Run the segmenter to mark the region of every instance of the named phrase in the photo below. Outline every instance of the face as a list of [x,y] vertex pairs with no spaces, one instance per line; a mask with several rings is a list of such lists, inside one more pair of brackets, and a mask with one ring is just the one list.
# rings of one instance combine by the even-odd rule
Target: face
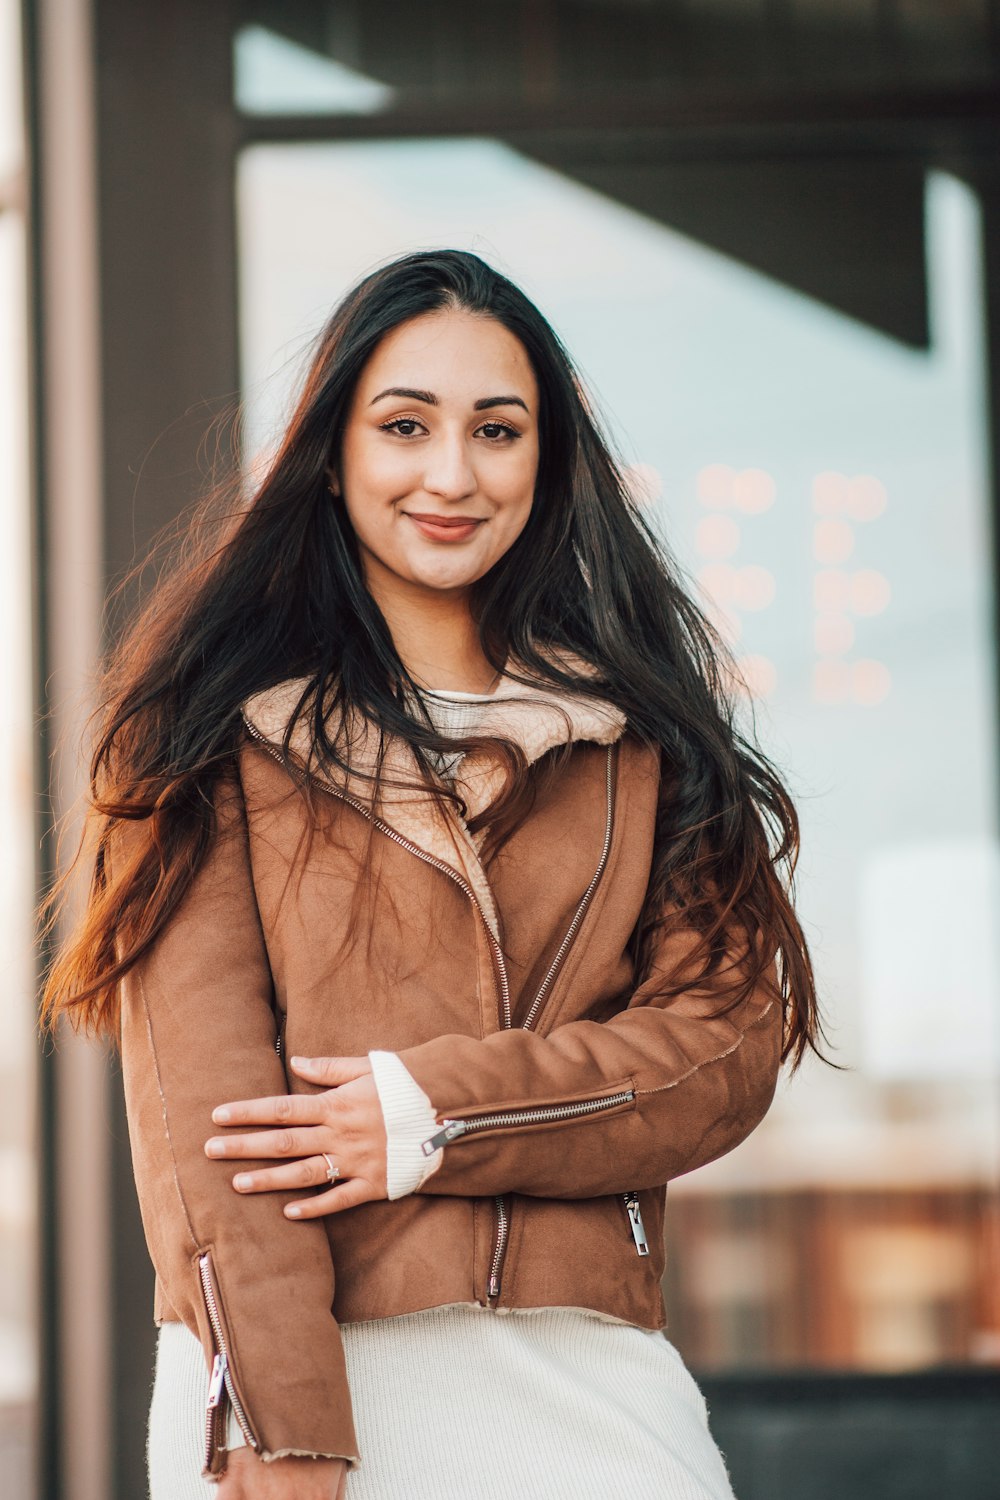
[[398,590],[462,593],[485,574],[512,545],[529,519],[538,464],[538,386],[522,343],[495,319],[452,309],[415,317],[386,336],[368,360],[357,385],[344,429],[339,477],[333,488],[340,491],[359,544],[368,584],[377,599]]

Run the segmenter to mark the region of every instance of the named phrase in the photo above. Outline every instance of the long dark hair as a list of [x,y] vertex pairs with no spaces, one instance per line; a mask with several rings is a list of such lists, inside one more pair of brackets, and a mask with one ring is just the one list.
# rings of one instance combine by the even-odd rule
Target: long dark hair
[[[683,585],[679,570],[634,503],[565,350],[543,315],[513,283],[472,253],[444,250],[409,254],[371,273],[344,298],[320,333],[300,397],[275,456],[256,491],[234,505],[235,475],[219,519],[217,494],[197,510],[150,598],[110,653],[102,682],[90,772],[89,833],[77,858],[93,860],[89,905],[49,969],[42,1014],[49,1024],[60,1013],[110,1035],[118,1028],[118,980],[152,945],[184,895],[213,835],[215,786],[232,768],[242,731],[241,704],[253,693],[290,678],[301,678],[318,758],[341,763],[347,751],[325,728],[361,712],[387,735],[402,735],[418,754],[448,747],[414,706],[415,688],[366,583],[344,502],[331,493],[346,415],[361,371],[383,337],[409,319],[451,307],[497,320],[519,339],[531,361],[539,392],[539,469],[530,517],[514,544],[473,588],[472,605],[484,653],[495,668],[515,662],[523,680],[603,697],[626,713],[630,731],[660,750],[662,775],[653,869],[646,905],[632,939],[640,974],[664,925],[679,923],[699,933],[706,974],[737,930],[751,964],[739,966],[727,1003],[734,1003],[775,959],[785,1013],[784,1053],[796,1064],[819,1031],[813,971],[791,896],[799,839],[796,810],[777,770],[739,728],[739,676],[728,650]],[[507,786],[482,820],[509,830],[530,805],[532,779],[515,744],[494,742],[507,766]],[[106,855],[123,820],[147,819],[150,835],[139,856],[112,872]],[[50,923],[67,897],[60,884],[47,904]],[[565,669],[573,655],[590,665],[585,675]]]

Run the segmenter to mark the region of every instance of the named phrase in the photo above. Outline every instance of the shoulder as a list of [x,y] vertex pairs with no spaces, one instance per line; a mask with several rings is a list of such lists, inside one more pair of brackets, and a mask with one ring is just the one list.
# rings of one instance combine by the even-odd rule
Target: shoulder
[[242,719],[252,733],[267,739],[280,741],[289,727],[302,719],[309,703],[312,678],[292,677],[250,695],[240,706]]

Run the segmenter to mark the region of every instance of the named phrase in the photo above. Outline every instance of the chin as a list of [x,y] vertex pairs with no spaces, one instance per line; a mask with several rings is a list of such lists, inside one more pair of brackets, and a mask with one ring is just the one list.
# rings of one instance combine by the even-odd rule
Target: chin
[[411,575],[412,582],[424,588],[442,592],[468,588],[483,576],[484,569],[475,569],[438,571],[414,569]]
[[472,559],[448,558],[431,558],[407,559],[405,567],[400,570],[411,582],[423,587],[441,591],[467,588],[483,576],[493,562],[482,558]]

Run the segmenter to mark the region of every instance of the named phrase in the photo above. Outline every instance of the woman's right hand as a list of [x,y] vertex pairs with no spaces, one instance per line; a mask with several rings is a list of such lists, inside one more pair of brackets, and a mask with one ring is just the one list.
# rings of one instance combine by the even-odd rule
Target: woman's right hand
[[217,1489],[218,1500],[347,1500],[347,1461],[343,1459],[315,1459],[307,1457],[288,1457],[265,1463],[246,1447],[229,1452],[226,1471]]

